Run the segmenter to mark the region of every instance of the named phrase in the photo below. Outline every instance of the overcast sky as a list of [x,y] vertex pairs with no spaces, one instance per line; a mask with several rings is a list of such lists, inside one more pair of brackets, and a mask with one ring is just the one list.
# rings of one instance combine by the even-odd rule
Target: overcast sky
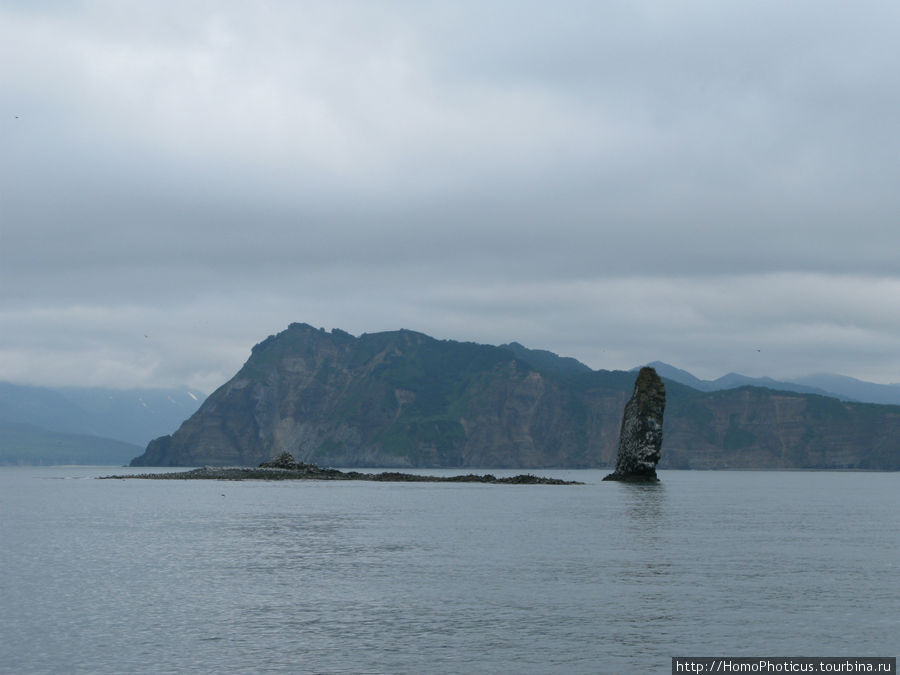
[[189,385],[209,392],[235,374],[255,343],[297,321],[358,334],[409,327],[436,337],[496,344],[514,341],[581,359],[593,368],[627,368],[659,359],[710,379],[731,371],[785,378],[827,370],[879,382],[900,382],[900,2],[767,1],[423,1],[29,1],[0,1],[0,378],[21,383],[128,387]]

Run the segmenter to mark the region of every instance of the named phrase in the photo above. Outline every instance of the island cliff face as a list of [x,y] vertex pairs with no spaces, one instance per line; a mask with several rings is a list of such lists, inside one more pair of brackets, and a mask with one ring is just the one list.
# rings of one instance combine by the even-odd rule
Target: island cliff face
[[639,371],[632,396],[625,407],[622,422],[615,471],[603,479],[636,482],[657,482],[656,466],[661,456],[665,402],[665,386],[654,369],[650,367],[644,367]]
[[[284,451],[321,466],[526,468],[610,466],[615,459],[622,413],[634,382],[634,373],[581,369],[547,352],[534,352],[517,345],[501,347],[438,340],[407,330],[354,336],[339,330],[326,331],[294,323],[287,330],[256,345],[240,372],[215,392],[173,435],[154,439],[133,466],[254,466]],[[844,468],[900,469],[900,407],[845,403],[824,397],[752,388],[705,393],[669,381],[661,468]]]
[[[285,331],[258,344],[238,374],[210,396],[198,412],[173,435],[154,440],[133,464],[154,466],[255,465],[285,450],[304,462],[335,466],[434,467],[500,467],[589,466],[597,463],[585,439],[583,404],[566,387],[499,347],[439,340],[407,330],[354,337],[341,331],[324,332],[303,324],[293,324]],[[597,414],[615,415],[623,402],[619,392],[602,392],[610,403],[597,407]],[[610,458],[612,449],[603,424],[595,442],[608,443],[604,455]]]

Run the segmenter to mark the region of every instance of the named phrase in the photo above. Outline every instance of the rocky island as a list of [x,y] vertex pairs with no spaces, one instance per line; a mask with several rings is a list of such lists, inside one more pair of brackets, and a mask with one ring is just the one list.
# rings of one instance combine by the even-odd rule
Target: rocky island
[[[355,336],[335,328],[329,332],[305,324],[295,324],[257,344],[240,370],[205,400],[202,406],[173,433],[153,440],[131,466],[166,467],[231,466],[254,467],[283,451],[318,466],[373,467],[402,471],[414,468],[505,468],[525,471],[550,468],[608,468],[616,465],[623,410],[635,384],[635,372],[594,370],[576,360],[513,343],[500,346],[441,340],[408,329]],[[703,392],[672,380],[665,380],[665,430],[659,469],[821,469],[900,470],[900,406],[856,403],[823,396],[751,386]]]
[[535,476],[530,474],[522,474],[506,478],[498,478],[491,474],[480,475],[472,474],[444,477],[411,474],[398,472],[364,473],[353,471],[346,472],[331,468],[322,468],[312,464],[297,461],[289,452],[281,455],[256,467],[213,467],[207,466],[187,471],[162,473],[104,476],[103,479],[212,480],[328,480],[334,481],[349,480],[356,480],[386,482],[439,482],[532,485],[582,485],[580,482]]

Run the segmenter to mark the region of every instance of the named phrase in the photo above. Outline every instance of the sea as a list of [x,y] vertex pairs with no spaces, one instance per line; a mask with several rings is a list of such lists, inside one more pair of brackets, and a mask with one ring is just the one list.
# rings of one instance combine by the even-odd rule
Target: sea
[[[900,473],[773,471],[661,471],[658,485],[601,482],[604,470],[548,470],[533,473],[584,482],[576,486],[427,483],[97,480],[98,476],[153,470],[112,467],[0,467],[0,673],[670,673],[674,656],[898,656],[900,644]],[[432,470],[421,473],[453,475],[460,472]],[[489,470],[497,476],[521,472]]]

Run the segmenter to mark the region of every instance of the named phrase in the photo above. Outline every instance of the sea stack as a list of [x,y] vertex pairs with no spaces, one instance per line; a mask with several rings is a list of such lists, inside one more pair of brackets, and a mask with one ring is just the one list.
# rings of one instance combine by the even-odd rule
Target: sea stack
[[639,371],[632,396],[626,405],[621,426],[615,471],[602,480],[615,480],[633,482],[656,482],[658,479],[655,468],[660,458],[663,432],[663,418],[665,406],[665,388],[661,379],[652,367],[644,367]]

